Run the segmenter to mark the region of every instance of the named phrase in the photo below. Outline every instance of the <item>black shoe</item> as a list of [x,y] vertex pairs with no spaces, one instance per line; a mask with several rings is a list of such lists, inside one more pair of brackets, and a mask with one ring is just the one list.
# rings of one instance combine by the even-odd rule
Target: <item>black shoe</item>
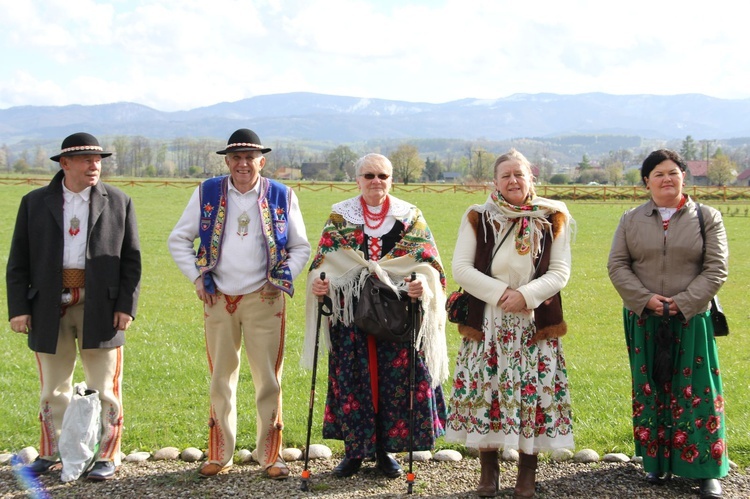
[[376,459],[377,463],[376,466],[387,478],[397,478],[403,475],[403,470],[396,460],[392,458],[389,454],[384,451],[378,450],[376,454]]
[[672,476],[671,473],[664,473],[650,472],[646,474],[646,480],[653,485],[664,485],[667,480],[671,479]]
[[110,479],[114,477],[116,469],[114,462],[110,461],[97,461],[94,466],[92,470],[87,474],[87,479],[95,481],[101,481]]
[[333,475],[340,478],[349,477],[355,474],[360,470],[362,463],[362,459],[347,458],[345,457],[332,471]]
[[719,479],[700,479],[700,489],[699,491],[701,499],[718,499],[722,498],[722,490]]
[[38,476],[47,473],[54,465],[58,464],[57,462],[44,459],[37,457],[37,459],[31,463],[23,467],[23,471],[33,476]]

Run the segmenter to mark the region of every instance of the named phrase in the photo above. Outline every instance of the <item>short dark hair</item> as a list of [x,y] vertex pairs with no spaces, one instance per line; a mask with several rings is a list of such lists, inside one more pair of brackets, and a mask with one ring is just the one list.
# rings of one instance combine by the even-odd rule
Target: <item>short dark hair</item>
[[683,172],[687,172],[687,164],[677,152],[669,149],[660,149],[652,152],[644,159],[640,172],[642,181],[646,186],[646,179],[654,168],[661,163],[665,161],[670,160],[677,164]]

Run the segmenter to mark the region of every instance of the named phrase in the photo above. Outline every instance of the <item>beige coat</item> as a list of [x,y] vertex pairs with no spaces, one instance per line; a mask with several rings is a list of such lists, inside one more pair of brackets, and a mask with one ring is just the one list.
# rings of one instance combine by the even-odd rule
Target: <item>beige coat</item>
[[704,216],[706,245],[705,261],[702,255],[702,240],[695,202],[690,199],[672,217],[669,224],[668,236],[665,240],[660,213],[652,200],[628,211],[622,216],[614,237],[608,261],[609,277],[623,300],[624,306],[640,316],[644,315],[647,303],[654,293],[673,298],[683,315],[688,319],[707,310],[709,302],[726,280],[728,273],[728,244],[720,211],[701,204]]

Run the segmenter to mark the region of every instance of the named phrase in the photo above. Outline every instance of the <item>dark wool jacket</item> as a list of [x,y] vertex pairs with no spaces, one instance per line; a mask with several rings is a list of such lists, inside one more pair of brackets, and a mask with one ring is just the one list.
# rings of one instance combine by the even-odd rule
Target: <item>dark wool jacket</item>
[[[48,185],[30,192],[22,198],[12,240],[6,275],[9,318],[30,314],[32,328],[28,335],[28,345],[34,352],[55,354],[60,320],[64,240],[63,199],[62,180],[65,172],[61,169]],[[91,189],[87,246],[86,253],[83,348],[113,348],[124,344],[124,332],[115,330],[113,323],[115,311],[124,312],[135,318],[141,273],[141,258],[135,212],[131,199],[121,191],[100,181]]]

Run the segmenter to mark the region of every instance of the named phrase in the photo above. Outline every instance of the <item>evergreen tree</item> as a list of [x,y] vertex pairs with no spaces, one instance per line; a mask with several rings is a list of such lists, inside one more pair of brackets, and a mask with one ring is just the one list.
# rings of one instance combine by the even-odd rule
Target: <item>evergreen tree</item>
[[682,143],[682,146],[680,150],[680,154],[685,161],[692,160],[696,160],[698,157],[698,148],[697,144],[694,140],[691,135],[688,135]]

